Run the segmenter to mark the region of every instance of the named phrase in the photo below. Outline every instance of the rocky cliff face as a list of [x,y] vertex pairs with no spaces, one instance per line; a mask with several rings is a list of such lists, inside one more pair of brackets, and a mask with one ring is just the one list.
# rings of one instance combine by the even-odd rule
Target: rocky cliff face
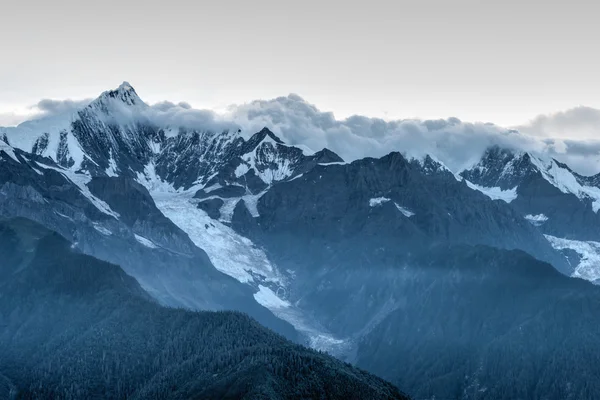
[[139,281],[142,286],[162,303],[169,306],[208,310],[232,309],[247,312],[266,325],[291,338],[296,338],[296,333],[292,327],[276,318],[266,309],[255,302],[252,296],[252,288],[241,284],[234,279],[216,270],[205,252],[194,244],[185,233],[159,211],[145,187],[127,177],[95,177],[70,171],[61,167],[51,159],[29,154],[17,149],[12,154],[15,158],[0,152],[0,217],[24,217],[38,222],[59,233],[72,242],[74,246],[86,253],[121,266]]
[[521,153],[495,147],[488,150],[479,163],[472,168],[461,173],[463,177],[485,193],[512,192],[513,196],[508,198],[510,205],[541,232],[548,236],[549,241],[558,249],[564,252],[570,265],[570,271],[566,272],[596,282],[600,276],[600,270],[595,266],[598,255],[594,244],[600,240],[600,217],[598,213],[600,206],[600,188],[597,184],[598,176],[584,177],[571,170],[568,166],[553,159],[547,159],[527,153]]

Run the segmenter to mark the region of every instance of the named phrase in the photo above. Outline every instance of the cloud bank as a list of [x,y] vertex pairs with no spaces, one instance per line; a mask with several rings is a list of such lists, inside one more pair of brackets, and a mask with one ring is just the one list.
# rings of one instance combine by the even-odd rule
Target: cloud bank
[[[316,150],[326,147],[336,152],[349,161],[367,156],[378,157],[397,150],[411,157],[422,157],[429,154],[441,161],[450,169],[457,172],[476,163],[486,149],[493,145],[550,156],[568,164],[579,173],[588,175],[600,172],[600,143],[593,134],[600,129],[600,110],[579,108],[550,116],[540,116],[534,119],[530,125],[509,129],[486,123],[468,123],[455,118],[432,120],[416,120],[412,119],[389,121],[361,116],[354,116],[338,121],[331,112],[323,112],[296,94],[269,100],[260,100],[230,108],[231,119],[251,133],[265,126],[270,128],[289,144],[302,144]],[[562,132],[576,132],[571,135],[559,135],[558,129],[549,129],[561,126]]]
[[323,112],[297,95],[291,95],[266,101],[261,100],[230,108],[231,119],[247,130],[255,131],[264,126],[269,127],[286,142],[293,145],[303,144],[314,150],[326,147],[336,152],[349,161],[367,156],[380,157],[392,151],[399,151],[410,157],[422,157],[427,154],[432,155],[456,172],[477,162],[485,149],[492,145],[499,145],[514,149],[524,149],[532,151],[541,151],[547,146],[539,140],[490,124],[463,122],[456,118],[433,120],[416,120],[412,119],[391,121],[361,116],[353,116],[343,120],[337,120],[331,112]]
[[[468,123],[455,118],[432,120],[420,120],[410,119],[389,121],[357,115],[341,120],[336,119],[333,113],[322,111],[299,96],[292,94],[270,100],[258,100],[244,104],[230,106],[225,113],[196,109],[187,103],[174,103],[166,101],[133,110],[125,109],[121,110],[129,118],[138,116],[158,125],[167,127],[217,131],[241,129],[246,138],[266,126],[288,144],[302,146],[315,152],[327,147],[348,161],[366,157],[380,157],[392,151],[399,151],[410,157],[420,158],[428,154],[442,162],[453,171],[457,172],[476,163],[487,148],[493,145],[550,156],[568,164],[579,173],[588,175],[600,172],[600,141],[596,139],[596,133],[600,127],[600,110],[586,107],[579,107],[559,113],[535,117],[529,124],[510,129],[487,123]],[[42,100],[32,107],[36,112],[36,118],[72,112],[88,104],[90,100],[74,101]]]
[[64,100],[48,99],[43,99],[35,104],[17,111],[0,112],[0,127],[3,126],[9,127],[16,126],[21,123],[34,120],[66,114],[72,113],[90,103],[93,99],[74,100],[68,99]]
[[589,107],[580,106],[568,110],[544,115],[538,116],[526,124],[517,128],[525,133],[541,137],[554,138],[596,140],[600,140],[600,110]]
[[31,107],[35,114],[37,118],[48,116],[52,116],[65,113],[72,112],[85,106],[91,102],[91,99],[77,100],[69,100],[71,99],[64,100],[46,99],[42,99],[36,104]]

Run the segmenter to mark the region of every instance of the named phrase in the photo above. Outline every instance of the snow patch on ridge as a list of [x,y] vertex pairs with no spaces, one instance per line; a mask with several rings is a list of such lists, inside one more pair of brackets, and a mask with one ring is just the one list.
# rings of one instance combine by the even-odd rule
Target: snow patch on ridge
[[19,162],[19,160],[17,158],[13,148],[2,141],[0,139],[0,151],[2,151],[8,155],[11,158],[17,162]]
[[155,166],[154,161],[145,166],[143,173],[137,172],[137,181],[148,189],[149,192],[155,192],[164,193],[177,192],[171,185],[160,178],[155,170]]
[[[270,185],[275,182],[282,181],[290,177],[293,173],[293,167],[289,159],[280,156],[276,150],[279,143],[275,142],[269,135],[260,144],[257,148],[242,157],[242,165],[238,166],[235,171],[236,177],[242,176],[251,169],[255,171],[257,176],[267,184]],[[259,168],[259,165],[267,165],[267,168]]]
[[526,219],[535,226],[539,226],[546,222],[549,218],[543,214],[533,215],[529,214],[525,216],[525,220]]
[[592,200],[592,207],[594,212],[598,212],[600,209],[600,188],[582,185],[573,174],[571,171],[558,165],[555,160],[545,161],[539,158],[531,156],[532,163],[536,166],[544,178],[545,179],[564,193],[571,193],[581,199],[587,198]]
[[74,119],[74,113],[66,113],[64,114],[49,116],[31,120],[24,122],[15,127],[0,128],[0,133],[6,134],[10,144],[14,147],[30,153],[35,143],[38,138],[47,133],[49,141],[47,150],[43,155],[49,156],[49,152],[54,151],[54,160],[58,146],[61,131],[69,131],[71,124]]
[[89,190],[87,184],[91,181],[91,177],[80,173],[76,173],[72,171],[58,167],[51,166],[36,162],[37,165],[43,169],[52,169],[62,174],[67,179],[76,185],[81,193],[100,211],[116,219],[120,219],[120,215],[112,210],[108,204],[93,195]]
[[340,162],[338,161],[334,161],[336,162],[319,163],[317,164],[321,166],[339,165],[348,165],[349,163],[344,161]]
[[580,257],[579,263],[575,268],[571,276],[581,278],[596,283],[600,282],[600,243],[592,241],[580,241],[564,239],[548,235],[545,236],[555,250],[571,250],[576,252]]
[[[369,206],[371,207],[375,207],[383,205],[383,204],[391,201],[391,199],[390,198],[382,197],[379,197],[375,198],[371,198],[369,201]],[[407,208],[402,206],[401,206],[395,202],[394,203],[395,207],[405,216],[407,217],[411,217],[415,215],[416,214]]]
[[464,180],[471,189],[479,191],[493,200],[502,200],[508,203],[512,202],[514,200],[518,197],[517,191],[517,187],[507,190],[503,190],[499,187],[485,187],[477,185],[467,180]]
[[253,295],[258,303],[264,306],[269,309],[289,308],[292,305],[290,303],[280,298],[269,288],[263,285],[259,285],[259,291]]
[[109,165],[105,172],[109,177],[114,177],[118,176],[117,167],[116,161],[115,160],[111,151],[110,157],[109,160]]
[[159,247],[150,240],[142,236],[135,234],[134,235],[136,240],[140,243],[146,247],[153,249],[155,249]]
[[219,221],[225,223],[231,223],[235,208],[240,200],[243,200],[252,217],[260,217],[257,206],[258,200],[267,192],[264,191],[255,195],[251,194],[247,194],[240,197],[225,198],[218,196],[209,196],[199,201],[204,201],[214,199],[219,199],[223,201],[223,205],[219,209],[220,214]]
[[409,218],[415,215],[416,214],[407,208],[401,206],[396,203],[394,203],[397,209],[405,216]]
[[255,218],[260,216],[258,210],[257,205],[259,200],[266,192],[266,190],[256,195],[248,194],[241,197],[244,201],[246,206],[252,217],[256,217]]
[[50,158],[58,163],[58,156],[61,143],[61,135],[65,135],[66,143],[66,156],[71,158],[75,162],[70,169],[74,171],[78,169],[85,158],[85,154],[76,138],[73,134],[71,126],[76,117],[76,111],[38,118],[24,122],[15,127],[0,128],[0,137],[5,135],[12,148],[16,148],[32,154],[34,146],[39,139],[45,138],[47,143],[43,148],[38,150],[38,154]]
[[112,234],[112,232],[98,223],[94,222],[93,225],[94,229],[95,229],[102,234],[106,236],[111,236]]
[[371,198],[369,201],[369,206],[372,207],[380,206],[385,203],[391,201],[391,199],[384,197],[379,197],[375,198]]
[[240,163],[236,168],[234,172],[235,176],[238,178],[246,174],[250,169],[245,163]]

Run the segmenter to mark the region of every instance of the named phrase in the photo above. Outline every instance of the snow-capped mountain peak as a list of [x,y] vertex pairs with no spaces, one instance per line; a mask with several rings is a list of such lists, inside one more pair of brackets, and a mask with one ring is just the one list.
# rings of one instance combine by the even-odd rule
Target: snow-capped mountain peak
[[468,181],[483,187],[497,187],[503,190],[508,190],[513,189],[518,186],[519,182],[532,174],[534,174],[538,171],[532,163],[530,154],[525,152],[514,151],[497,146],[493,146],[486,151],[479,162],[470,169],[461,172],[460,175]]
[[583,201],[590,201],[595,212],[600,209],[600,188],[594,184],[594,177],[585,177],[576,173],[565,164],[560,162],[553,158],[520,151],[514,151],[494,146],[487,150],[479,162],[469,170],[462,171],[460,175],[474,186],[488,190],[495,188],[504,191],[510,190],[519,193],[519,189],[522,185],[531,186],[533,182],[540,179],[550,184],[564,194],[571,194]]
[[262,130],[256,133],[250,137],[250,139],[246,141],[243,150],[244,155],[253,151],[263,143],[279,144],[283,144],[285,143],[270,130],[266,126]]
[[147,107],[147,104],[142,101],[133,87],[129,83],[125,81],[117,88],[113,90],[109,90],[104,92],[95,100],[91,103],[102,103],[106,104],[106,101],[117,100],[128,106],[138,106]]

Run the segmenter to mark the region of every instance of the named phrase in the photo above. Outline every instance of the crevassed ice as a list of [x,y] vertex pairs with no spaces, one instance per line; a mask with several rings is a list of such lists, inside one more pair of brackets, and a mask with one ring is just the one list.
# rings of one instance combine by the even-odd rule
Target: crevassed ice
[[545,236],[555,250],[562,250],[569,249],[575,251],[581,258],[578,265],[575,268],[571,276],[573,277],[577,277],[597,283],[600,279],[600,243],[592,241],[579,241],[560,238],[548,235]]
[[[285,279],[270,262],[264,252],[258,248],[248,239],[240,235],[224,224],[209,217],[204,211],[197,208],[196,202],[193,198],[194,194],[200,187],[196,187],[184,192],[177,192],[171,188],[171,192],[162,190],[151,192],[152,197],[160,211],[181,229],[188,234],[193,243],[206,252],[214,266],[220,271],[234,278],[243,283],[257,285],[258,289],[254,296],[256,301],[273,312],[277,317],[290,323],[300,332],[309,338],[308,344],[314,348],[341,355],[345,352],[350,344],[345,340],[337,338],[330,334],[313,320],[305,316],[303,312],[280,296],[266,285],[285,288],[286,284]],[[260,280],[254,279],[260,275]],[[146,179],[142,182],[148,183]]]
[[254,281],[253,274],[263,275],[267,281],[280,282],[281,278],[277,272],[271,265],[263,251],[255,247],[250,240],[239,235],[232,229],[220,222],[212,219],[203,211],[198,209],[193,197],[195,189],[180,193],[156,192],[151,193],[159,210],[185,232],[196,245],[206,251],[211,261],[217,269],[245,283]]
[[262,285],[258,285],[259,291],[253,295],[258,303],[270,309],[286,308],[291,306],[291,304],[277,296],[271,289]]

